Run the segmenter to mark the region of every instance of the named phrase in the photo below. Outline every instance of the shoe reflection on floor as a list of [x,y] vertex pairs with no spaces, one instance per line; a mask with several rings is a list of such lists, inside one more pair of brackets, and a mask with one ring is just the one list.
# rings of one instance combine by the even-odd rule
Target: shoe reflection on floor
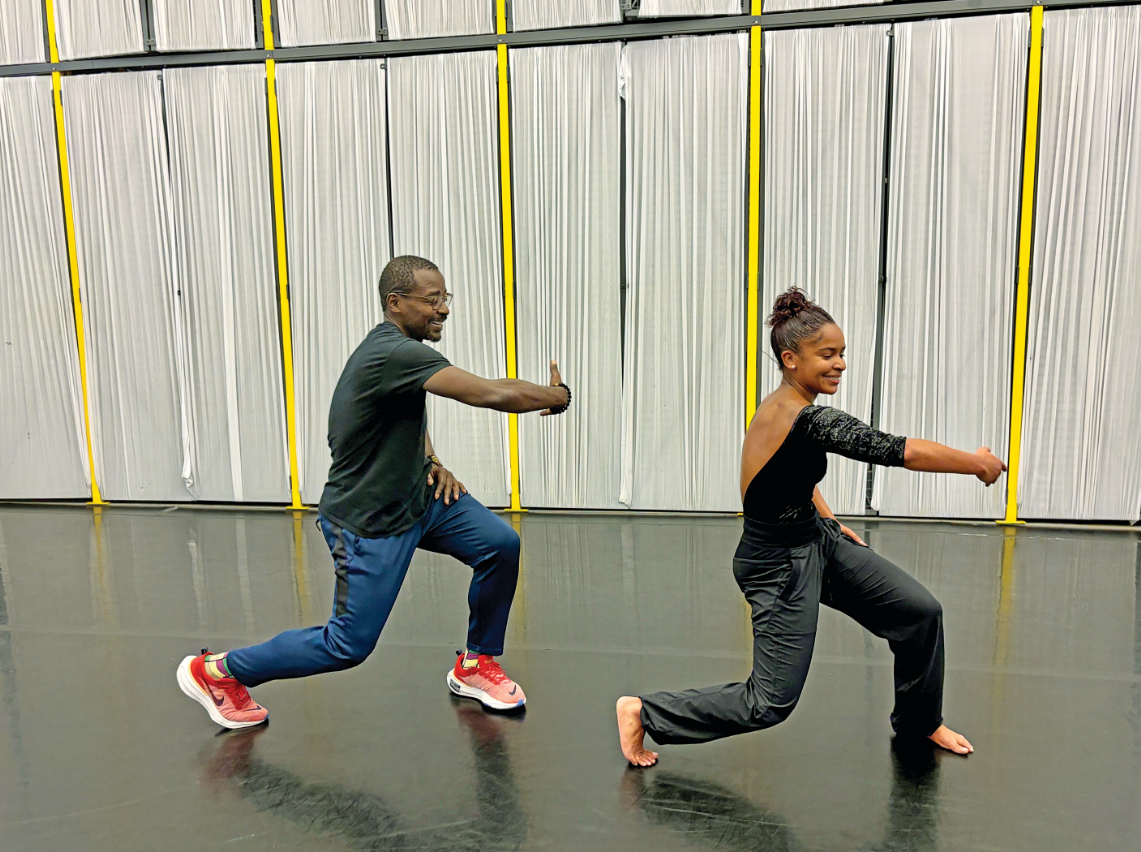
[[387,852],[410,849],[467,852],[486,852],[520,850],[526,837],[527,825],[503,737],[503,726],[516,723],[519,716],[490,715],[472,701],[451,698],[460,725],[467,729],[474,762],[478,815],[469,820],[425,829],[416,828],[380,796],[331,783],[309,783],[293,773],[254,757],[255,740],[267,730],[266,726],[223,734],[215,751],[203,760],[203,781],[212,784],[224,782],[234,785],[241,796],[257,808],[288,820],[315,834],[337,837],[359,852]]
[[[777,852],[801,852],[808,848],[798,839],[792,826],[779,815],[769,812],[727,789],[713,783],[672,772],[656,770],[649,772],[630,767],[625,771],[622,780],[622,794],[630,804],[636,803],[651,823],[682,833],[687,840],[726,850]],[[859,852],[926,852],[937,847],[937,799],[939,770],[932,746],[892,744],[892,786],[888,801],[885,834],[881,842],[859,847]]]

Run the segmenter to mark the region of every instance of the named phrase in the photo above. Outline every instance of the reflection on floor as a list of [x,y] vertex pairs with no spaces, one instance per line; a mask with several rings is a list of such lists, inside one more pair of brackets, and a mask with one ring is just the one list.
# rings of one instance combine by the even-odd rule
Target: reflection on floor
[[529,709],[523,716],[490,715],[447,692],[443,679],[465,634],[467,569],[443,557],[419,553],[376,654],[358,670],[260,687],[255,696],[272,711],[269,728],[222,735],[174,685],[173,666],[188,652],[245,645],[285,628],[321,622],[331,607],[332,566],[312,515],[219,511],[0,507],[0,847],[4,852],[229,848],[255,850],[862,850],[1133,850],[1141,833],[1141,546],[1136,532],[1080,532],[867,521],[855,525],[876,549],[921,579],[943,602],[948,637],[946,720],[969,736],[978,751],[968,760],[923,749],[904,754],[890,740],[891,672],[887,646],[835,612],[823,611],[813,668],[801,704],[788,722],[769,731],[700,746],[664,747],[659,768],[626,770],[613,731],[613,699],[619,694],[737,680],[749,670],[749,617],[729,572],[739,519],[528,514],[513,520],[523,535],[523,569],[503,664],[528,689]]

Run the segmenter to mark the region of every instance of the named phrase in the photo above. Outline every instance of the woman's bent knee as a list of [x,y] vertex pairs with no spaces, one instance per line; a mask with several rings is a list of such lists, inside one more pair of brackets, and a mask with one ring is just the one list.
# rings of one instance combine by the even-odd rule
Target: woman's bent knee
[[752,730],[759,730],[775,726],[786,720],[795,708],[799,700],[800,695],[799,691],[794,695],[781,695],[770,697],[753,688],[748,690],[745,696],[747,725]]
[[920,614],[925,621],[934,622],[941,621],[943,614],[943,609],[940,602],[932,595],[928,594],[920,606]]

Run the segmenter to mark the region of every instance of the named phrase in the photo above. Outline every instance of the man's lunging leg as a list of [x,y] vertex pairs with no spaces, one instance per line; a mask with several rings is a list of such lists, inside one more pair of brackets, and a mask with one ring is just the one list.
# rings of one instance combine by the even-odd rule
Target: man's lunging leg
[[333,614],[326,625],[286,631],[264,643],[223,654],[185,658],[179,668],[177,680],[185,693],[203,705],[216,723],[228,728],[248,727],[266,721],[269,712],[251,700],[247,689],[272,680],[301,677],[351,668],[363,662],[374,649],[400,589],[419,536],[417,528],[398,536],[374,539],[359,537],[323,518],[319,521],[333,557],[336,580]]
[[508,677],[494,658],[502,654],[507,624],[518,578],[520,547],[519,535],[508,524],[468,494],[450,505],[435,500],[428,514],[422,548],[450,555],[470,566],[474,572],[468,594],[469,622],[467,647],[446,679],[450,689],[456,694],[477,699],[487,707],[501,711],[524,706],[526,698],[522,688]]

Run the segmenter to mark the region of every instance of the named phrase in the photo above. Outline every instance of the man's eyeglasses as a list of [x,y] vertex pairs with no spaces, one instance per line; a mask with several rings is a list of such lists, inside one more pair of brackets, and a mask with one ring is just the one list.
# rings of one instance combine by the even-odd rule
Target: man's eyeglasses
[[402,293],[396,294],[404,297],[418,299],[432,305],[434,309],[438,310],[443,307],[450,307],[455,294],[445,292],[442,296],[431,297]]

